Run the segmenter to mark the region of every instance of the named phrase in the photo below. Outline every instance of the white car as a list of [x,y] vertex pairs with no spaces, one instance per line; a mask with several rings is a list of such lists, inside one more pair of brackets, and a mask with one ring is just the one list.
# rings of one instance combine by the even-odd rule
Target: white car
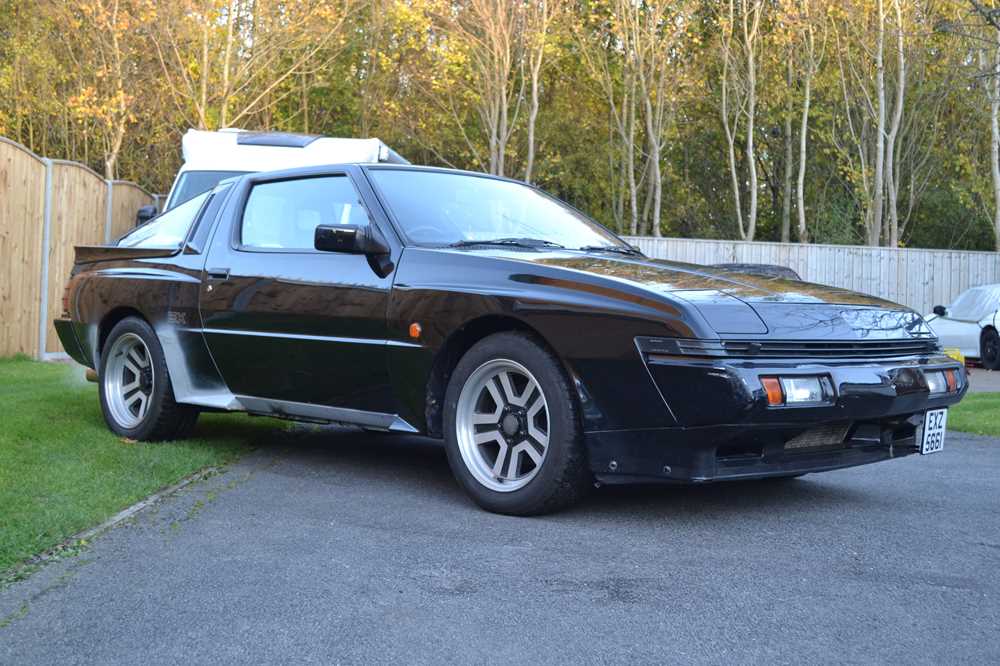
[[992,370],[1000,370],[1000,290],[1000,283],[970,288],[959,295],[950,306],[937,305],[925,319],[939,339],[942,347],[959,349],[966,358],[980,361],[984,368]]

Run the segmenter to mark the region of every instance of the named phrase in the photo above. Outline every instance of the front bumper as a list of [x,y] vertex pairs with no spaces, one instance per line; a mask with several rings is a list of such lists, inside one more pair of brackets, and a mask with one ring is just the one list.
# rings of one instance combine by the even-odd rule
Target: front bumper
[[[926,411],[956,404],[968,389],[964,367],[944,355],[882,361],[826,362],[804,359],[710,359],[671,357],[644,358],[651,377],[678,426],[669,428],[591,431],[584,434],[591,467],[598,480],[607,483],[646,481],[695,482],[804,474],[870,463],[918,453],[917,430]],[[761,376],[819,375],[828,378],[835,392],[826,405],[769,407]],[[924,371],[954,369],[960,379],[956,392],[931,395],[924,377]]]

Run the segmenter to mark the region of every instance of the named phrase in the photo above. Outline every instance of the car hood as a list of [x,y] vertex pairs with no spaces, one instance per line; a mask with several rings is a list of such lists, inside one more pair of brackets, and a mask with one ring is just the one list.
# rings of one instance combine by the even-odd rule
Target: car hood
[[734,273],[704,266],[634,257],[568,253],[517,253],[520,260],[582,273],[615,281],[694,305],[715,333],[738,336],[764,335],[784,339],[881,339],[933,336],[919,314],[903,306],[886,300],[833,287],[786,279]]
[[580,271],[603,277],[626,281],[654,292],[666,293],[718,291],[748,303],[798,303],[850,305],[894,309],[906,309],[899,305],[879,298],[838,288],[787,279],[737,273],[699,265],[642,258],[589,255],[558,256],[550,254],[534,257],[524,252],[519,258],[536,263]]

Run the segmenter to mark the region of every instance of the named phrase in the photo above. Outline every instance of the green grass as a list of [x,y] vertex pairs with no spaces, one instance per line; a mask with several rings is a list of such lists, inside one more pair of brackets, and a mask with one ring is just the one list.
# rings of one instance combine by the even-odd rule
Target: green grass
[[84,380],[84,369],[76,365],[41,363],[22,358],[0,359],[0,519],[0,574],[64,541],[72,535],[97,524],[144,497],[199,470],[231,461],[283,426],[280,422],[268,419],[219,414],[202,415],[192,439],[181,442],[147,444],[121,439],[108,430],[100,413],[97,386]]
[[949,410],[947,428],[971,433],[996,437],[1000,437],[1000,393],[971,393],[966,395],[960,403]]

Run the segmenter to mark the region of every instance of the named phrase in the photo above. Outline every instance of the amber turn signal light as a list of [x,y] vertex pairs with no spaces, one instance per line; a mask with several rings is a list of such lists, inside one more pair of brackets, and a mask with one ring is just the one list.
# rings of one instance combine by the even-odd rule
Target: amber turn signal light
[[409,336],[413,339],[418,339],[422,332],[422,328],[419,323],[415,322],[410,324],[409,329]]
[[780,381],[777,377],[761,377],[761,382],[766,392],[768,403],[772,407],[784,404],[784,396]]
[[947,386],[948,393],[953,393],[957,391],[957,382],[956,373],[954,369],[949,369],[944,372]]

